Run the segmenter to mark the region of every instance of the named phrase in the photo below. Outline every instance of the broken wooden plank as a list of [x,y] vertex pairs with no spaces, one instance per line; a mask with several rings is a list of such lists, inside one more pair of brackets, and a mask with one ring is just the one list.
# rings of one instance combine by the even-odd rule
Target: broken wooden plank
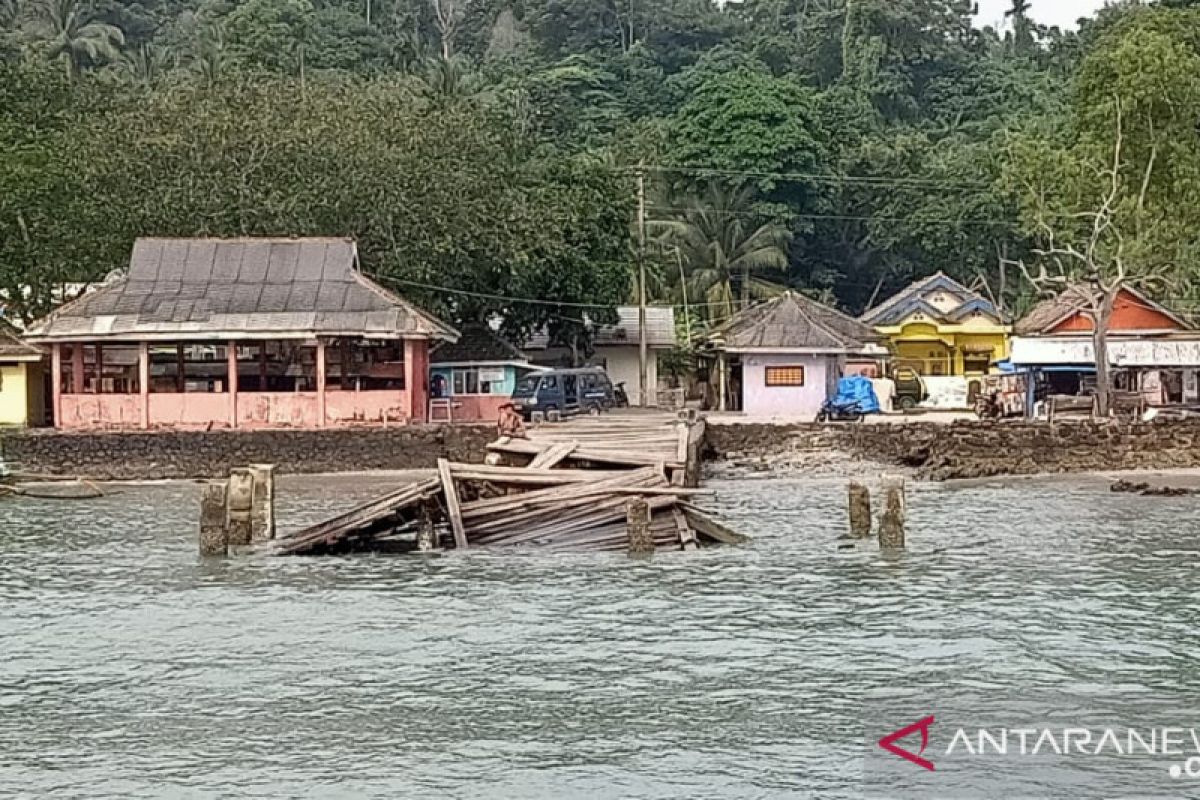
[[571,455],[572,452],[578,448],[578,443],[574,441],[555,444],[538,454],[528,466],[527,469],[549,469],[557,465]]
[[543,487],[575,483],[584,483],[607,478],[631,474],[628,470],[537,469],[504,466],[450,463],[452,475],[459,481],[485,481],[500,485]]
[[448,514],[455,541],[456,549],[467,549],[469,545],[464,527],[458,495],[453,476],[451,473],[449,461],[440,457],[437,462],[439,475],[446,504]]
[[685,503],[679,503],[680,507],[684,513],[690,527],[699,533],[721,543],[728,544],[740,544],[750,541],[750,538],[736,532],[720,523],[706,512],[692,505]]
[[[658,455],[640,453],[635,450],[609,451],[580,447],[571,454],[572,460],[604,464],[622,465],[631,467],[650,466],[662,463],[662,459]],[[486,446],[489,451],[525,455],[537,455],[552,445],[540,444],[531,441],[514,439],[507,442],[496,441]],[[670,461],[666,465],[673,467],[683,467],[682,463]],[[674,459],[674,449],[670,455]]]
[[672,509],[672,515],[682,549],[686,551],[697,549],[699,545],[695,533],[688,524],[685,513],[677,507]]
[[440,483],[436,478],[408,486],[365,504],[358,506],[331,519],[276,539],[271,546],[271,551],[279,555],[295,554],[308,551],[323,545],[332,545],[349,538],[359,532],[403,511],[411,509],[435,495],[440,489]]

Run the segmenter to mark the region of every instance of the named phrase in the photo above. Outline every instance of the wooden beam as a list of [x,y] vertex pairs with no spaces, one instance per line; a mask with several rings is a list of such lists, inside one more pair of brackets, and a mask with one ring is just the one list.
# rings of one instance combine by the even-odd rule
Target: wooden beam
[[749,537],[742,535],[723,525],[697,507],[682,502],[680,505],[685,515],[689,527],[702,534],[721,543],[728,544],[740,544],[750,541]]
[[573,441],[556,444],[538,454],[528,466],[527,469],[550,469],[569,457],[578,447],[578,443]]
[[465,550],[469,547],[462,519],[461,508],[449,461],[443,458],[438,458],[438,470],[447,506],[447,510],[454,536],[456,548]]

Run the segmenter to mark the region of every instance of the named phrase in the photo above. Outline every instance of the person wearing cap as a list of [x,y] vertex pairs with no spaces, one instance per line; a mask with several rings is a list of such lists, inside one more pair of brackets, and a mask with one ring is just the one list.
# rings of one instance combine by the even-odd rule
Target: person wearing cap
[[505,403],[500,407],[497,425],[497,432],[499,437],[522,438],[527,438],[523,417],[517,413],[512,403]]

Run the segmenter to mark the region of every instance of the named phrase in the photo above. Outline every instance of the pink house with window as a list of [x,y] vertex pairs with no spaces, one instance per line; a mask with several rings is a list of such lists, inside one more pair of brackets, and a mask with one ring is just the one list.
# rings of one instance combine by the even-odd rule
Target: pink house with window
[[355,241],[340,238],[144,239],[136,241],[127,273],[65,305],[27,329],[27,340],[50,348],[55,427],[62,429],[152,429],[297,427],[304,428],[424,421],[428,412],[428,372],[430,343],[457,340],[458,332],[362,275]]
[[826,400],[834,395],[846,361],[851,358],[879,358],[887,355],[880,336],[870,327],[847,315],[800,294],[790,291],[774,299],[739,312],[710,337],[709,342],[718,357],[719,410],[740,410],[750,416],[766,418],[807,418],[815,416]]

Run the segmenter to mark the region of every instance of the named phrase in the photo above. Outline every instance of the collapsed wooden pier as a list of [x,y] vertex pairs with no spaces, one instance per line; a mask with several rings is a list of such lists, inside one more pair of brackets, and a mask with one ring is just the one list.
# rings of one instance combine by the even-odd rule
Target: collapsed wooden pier
[[609,437],[602,434],[604,419],[537,427],[528,439],[501,439],[488,446],[490,461],[500,463],[468,464],[439,461],[437,477],[409,486],[321,523],[273,541],[272,548],[276,554],[324,554],[366,550],[417,551],[450,548],[538,547],[554,550],[623,551],[632,549],[687,550],[711,544],[736,544],[746,540],[692,502],[706,492],[698,488],[702,420],[673,421],[646,414],[644,419],[615,425]]

